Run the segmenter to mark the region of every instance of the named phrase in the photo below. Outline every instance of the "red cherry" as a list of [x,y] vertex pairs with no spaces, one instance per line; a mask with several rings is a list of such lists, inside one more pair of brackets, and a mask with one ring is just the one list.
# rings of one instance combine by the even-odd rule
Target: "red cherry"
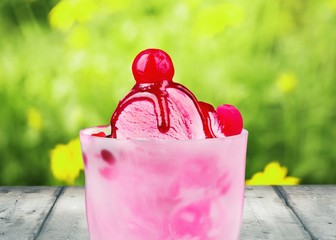
[[227,136],[237,135],[241,133],[243,126],[243,120],[241,115],[238,109],[233,106],[228,104],[225,104],[220,106],[216,108],[217,116],[218,120],[221,127],[221,130],[224,135]]
[[174,73],[174,67],[172,61],[170,57],[167,53],[162,50],[158,49],[146,49],[138,54],[135,58],[132,65],[132,69],[133,75],[137,83],[154,83],[166,80],[171,81],[173,77]]

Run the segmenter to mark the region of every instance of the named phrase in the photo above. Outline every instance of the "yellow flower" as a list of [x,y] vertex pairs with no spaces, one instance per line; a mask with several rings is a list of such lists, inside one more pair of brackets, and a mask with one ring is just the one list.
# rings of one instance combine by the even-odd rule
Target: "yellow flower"
[[41,114],[38,109],[37,109],[33,107],[29,107],[27,111],[27,122],[29,127],[34,130],[37,131],[41,130],[43,123]]
[[299,183],[300,179],[294,177],[288,176],[286,176],[288,171],[286,167],[281,167],[279,163],[277,162],[270,162],[265,168],[263,172],[259,172],[253,175],[251,179],[247,180],[246,183],[248,185],[296,185]]
[[277,86],[280,91],[284,93],[288,93],[293,91],[296,88],[297,84],[297,80],[296,76],[292,73],[283,73],[285,74],[281,74],[276,81]]
[[56,145],[54,149],[51,150],[51,170],[56,179],[63,181],[70,185],[74,184],[75,179],[79,176],[81,170],[85,169],[84,168],[81,155],[80,144],[79,138],[78,138],[71,141],[67,144],[60,144]]

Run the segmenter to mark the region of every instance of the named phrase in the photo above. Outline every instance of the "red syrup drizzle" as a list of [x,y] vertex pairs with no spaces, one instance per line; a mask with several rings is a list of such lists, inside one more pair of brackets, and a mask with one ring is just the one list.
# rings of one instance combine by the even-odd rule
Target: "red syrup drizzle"
[[209,114],[211,107],[204,103],[199,103],[193,93],[181,84],[175,83],[172,80],[174,73],[174,67],[170,57],[167,53],[159,49],[146,49],[137,55],[132,65],[132,70],[136,83],[129,94],[124,97],[120,102],[112,116],[110,121],[111,127],[111,138],[117,138],[117,129],[116,124],[120,115],[128,105],[138,101],[148,101],[153,104],[157,120],[157,126],[160,132],[165,133],[169,131],[170,127],[170,111],[168,107],[168,94],[166,90],[168,88],[173,88],[182,92],[192,100],[197,110],[202,121],[204,134],[206,138],[216,138],[211,127],[211,122]]
[[211,119],[210,119],[208,107],[204,104],[200,104],[192,92],[181,84],[171,82],[173,88],[177,89],[181,91],[189,97],[193,102],[201,118],[203,126],[203,130],[206,138],[216,138],[216,137],[212,130],[211,123]]
[[116,139],[117,135],[117,130],[116,123],[119,117],[122,112],[127,106],[137,101],[150,101],[154,106],[156,116],[157,120],[157,126],[161,133],[165,133],[169,131],[170,126],[169,115],[169,111],[167,99],[168,94],[163,86],[163,81],[162,83],[144,84],[136,84],[132,89],[130,93],[120,102],[111,118],[111,137]]
[[168,107],[168,94],[166,90],[168,88],[172,88],[176,89],[180,91],[189,97],[193,102],[199,114],[202,121],[203,126],[203,130],[205,134],[206,138],[215,138],[214,134],[211,127],[211,123],[209,115],[209,108],[198,102],[196,98],[192,92],[182,85],[177,83],[167,81],[163,81],[159,83],[147,84],[136,84],[132,89],[130,93],[120,102],[111,118],[111,138],[117,138],[117,130],[116,124],[120,115],[125,109],[129,105],[137,101],[148,101],[153,104],[157,120],[157,127],[161,133],[165,133],[169,131],[170,127],[170,111]]

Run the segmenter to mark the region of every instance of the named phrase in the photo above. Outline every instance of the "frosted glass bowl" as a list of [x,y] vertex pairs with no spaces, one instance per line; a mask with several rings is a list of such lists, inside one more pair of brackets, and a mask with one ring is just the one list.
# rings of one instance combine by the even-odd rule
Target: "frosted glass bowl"
[[244,129],[241,134],[232,137],[196,140],[123,140],[91,136],[91,134],[103,131],[109,135],[110,126],[103,126],[85,129],[80,131],[80,137],[83,159],[85,165],[86,199],[86,211],[90,237],[91,240],[208,240],[238,239],[242,220],[246,155],[248,132]]

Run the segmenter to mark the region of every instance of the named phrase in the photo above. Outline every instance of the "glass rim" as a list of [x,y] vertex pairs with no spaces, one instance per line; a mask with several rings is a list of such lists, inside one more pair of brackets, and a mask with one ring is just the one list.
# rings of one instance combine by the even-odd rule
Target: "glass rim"
[[247,137],[248,135],[248,131],[244,128],[241,133],[237,135],[228,136],[216,138],[191,139],[185,139],[181,140],[175,139],[152,139],[138,138],[126,139],[110,138],[97,136],[93,136],[90,134],[97,133],[101,130],[100,132],[105,132],[106,134],[106,130],[110,130],[110,125],[98,125],[100,126],[95,126],[82,129],[79,132],[80,136],[85,136],[87,137],[100,139],[102,141],[112,141],[110,140],[121,142],[174,142],[196,142],[207,141],[205,142],[214,141],[226,141]]

